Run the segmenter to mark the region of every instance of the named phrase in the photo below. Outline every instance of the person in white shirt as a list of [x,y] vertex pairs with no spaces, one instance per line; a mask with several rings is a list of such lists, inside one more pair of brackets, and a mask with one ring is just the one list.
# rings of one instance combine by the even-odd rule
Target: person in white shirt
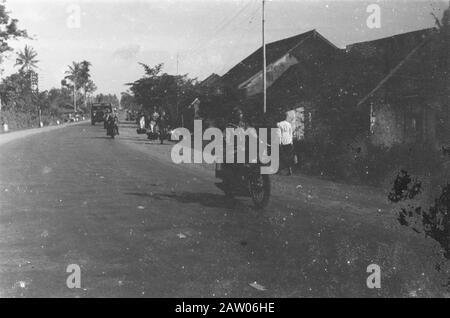
[[140,128],[141,130],[145,128],[145,116],[142,114],[139,121]]
[[276,124],[279,129],[280,137],[280,161],[283,167],[288,168],[288,174],[292,176],[293,154],[293,130],[292,126],[288,120],[288,114],[286,114],[286,119]]

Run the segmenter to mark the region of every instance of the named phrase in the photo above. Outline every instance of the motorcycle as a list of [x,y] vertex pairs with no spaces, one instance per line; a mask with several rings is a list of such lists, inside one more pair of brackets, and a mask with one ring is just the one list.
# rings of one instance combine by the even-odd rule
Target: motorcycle
[[152,141],[158,139],[159,133],[157,129],[156,122],[153,120],[150,121],[149,130],[147,132],[147,139]]
[[260,173],[261,164],[257,163],[245,164],[223,164],[217,163],[215,171],[216,178],[222,179],[222,183],[216,183],[216,186],[224,192],[227,197],[232,198],[238,196],[251,197],[256,208],[261,209],[265,208],[269,202],[271,191],[271,185],[269,175]]
[[[257,209],[264,209],[269,203],[271,192],[271,183],[269,175],[261,173],[261,167],[266,166],[259,159],[251,162],[246,151],[246,163],[216,163],[215,170],[215,174],[216,178],[221,179],[222,183],[216,183],[216,186],[223,191],[228,198],[233,198],[236,196],[251,197],[254,204]],[[269,148],[272,146],[262,140],[256,135],[258,141],[260,146],[264,145]],[[228,127],[237,128],[238,126],[231,124]],[[226,151],[226,141],[224,138],[224,151]],[[234,148],[234,152],[233,156],[236,156],[237,148]],[[225,152],[223,158],[227,158]],[[248,138],[245,144],[248,144]]]
[[[271,192],[271,183],[269,174],[262,174],[260,168],[267,165],[258,160],[251,162],[246,152],[246,163],[216,163],[215,170],[215,174],[216,178],[221,179],[222,183],[216,183],[216,186],[222,190],[228,198],[233,198],[236,196],[250,197],[257,209],[264,209],[269,203]],[[260,146],[264,145],[271,149],[271,145],[264,142],[258,138]],[[226,148],[226,142],[224,139],[224,151]],[[234,150],[234,156],[236,156],[237,147]],[[227,158],[225,152],[223,158]],[[248,144],[248,140],[247,138],[246,144]],[[231,126],[235,128],[237,126]]]
[[118,126],[118,119],[116,118],[112,119],[108,119],[106,127],[107,131],[107,136],[111,136],[114,139],[116,135],[119,135]]
[[163,144],[165,139],[170,140],[170,133],[168,128],[167,127],[159,129],[158,136],[159,139],[161,144]]

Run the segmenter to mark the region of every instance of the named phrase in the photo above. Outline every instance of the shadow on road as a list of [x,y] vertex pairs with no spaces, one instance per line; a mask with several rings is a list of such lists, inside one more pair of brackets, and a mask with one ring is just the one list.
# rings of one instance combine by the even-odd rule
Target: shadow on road
[[171,143],[166,142],[162,144],[158,141],[155,141],[151,142],[147,142],[144,144],[149,145],[154,145],[161,146],[174,145]]
[[139,125],[135,123],[137,122],[125,122],[121,121],[120,123],[120,127],[123,127],[136,128],[136,126]]
[[130,137],[120,137],[120,134],[118,138],[121,140],[130,141],[139,141],[141,142],[146,141],[141,138],[135,137],[136,138]]
[[[122,137],[119,135],[120,136],[116,136],[116,139],[120,140],[136,142],[137,143],[141,143],[145,141],[145,140],[137,138]],[[82,137],[85,139],[113,139],[109,136],[93,136],[91,137]]]
[[147,193],[129,192],[124,194],[142,197],[147,197],[152,198],[158,200],[175,200],[181,203],[189,204],[190,203],[197,203],[203,206],[208,207],[220,208],[231,209],[235,209],[241,205],[238,200],[232,199],[228,199],[223,195],[207,193],[195,193],[191,192],[171,193],[170,194],[164,193]]
[[95,136],[93,137],[86,137],[86,139],[113,139],[109,136]]

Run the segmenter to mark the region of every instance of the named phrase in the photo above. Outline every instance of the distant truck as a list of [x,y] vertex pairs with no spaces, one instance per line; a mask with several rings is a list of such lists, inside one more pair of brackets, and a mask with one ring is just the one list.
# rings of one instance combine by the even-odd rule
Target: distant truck
[[91,123],[93,126],[97,122],[102,122],[106,119],[105,118],[106,113],[111,112],[112,112],[112,107],[111,103],[92,103],[91,106]]

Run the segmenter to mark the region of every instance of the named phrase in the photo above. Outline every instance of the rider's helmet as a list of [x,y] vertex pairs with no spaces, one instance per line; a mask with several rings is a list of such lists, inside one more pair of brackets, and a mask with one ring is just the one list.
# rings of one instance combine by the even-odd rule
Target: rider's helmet
[[236,107],[233,108],[231,119],[231,123],[235,125],[239,126],[243,123],[244,117],[243,110],[242,112],[241,108],[236,106]]

